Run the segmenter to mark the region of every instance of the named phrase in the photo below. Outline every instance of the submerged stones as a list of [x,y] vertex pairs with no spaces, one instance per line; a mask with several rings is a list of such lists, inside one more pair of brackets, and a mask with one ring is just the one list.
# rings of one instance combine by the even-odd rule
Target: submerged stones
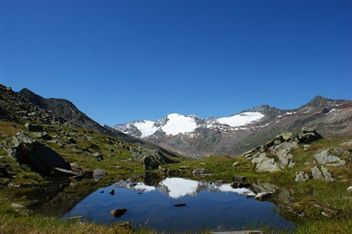
[[187,205],[184,203],[177,203],[179,204],[175,204],[174,207],[185,207]]

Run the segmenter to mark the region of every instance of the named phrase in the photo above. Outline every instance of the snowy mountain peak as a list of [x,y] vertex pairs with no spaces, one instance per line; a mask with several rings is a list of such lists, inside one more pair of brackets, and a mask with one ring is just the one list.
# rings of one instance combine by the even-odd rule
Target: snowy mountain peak
[[134,125],[141,133],[141,138],[143,138],[154,134],[158,129],[159,128],[155,126],[155,122],[154,121],[144,120],[143,121],[135,122]]
[[136,121],[126,124],[116,125],[114,128],[127,134],[137,137],[144,138],[152,136],[159,132],[164,134],[168,136],[176,136],[180,134],[189,134],[193,133],[196,129],[201,128],[221,129],[230,130],[237,130],[239,127],[244,128],[248,125],[254,124],[266,116],[264,114],[258,111],[246,111],[228,117],[210,118],[206,120],[203,120],[194,115],[184,115],[177,113],[171,113],[157,121],[153,121],[147,120]]
[[167,134],[168,135],[175,135],[193,132],[197,127],[197,124],[194,117],[186,116],[175,113],[174,113],[167,115],[167,120],[165,125],[161,127],[161,130]]
[[218,118],[216,121],[218,123],[230,126],[231,127],[235,127],[244,126],[250,124],[259,120],[263,118],[264,116],[262,113],[258,112],[244,112],[237,114],[227,117]]

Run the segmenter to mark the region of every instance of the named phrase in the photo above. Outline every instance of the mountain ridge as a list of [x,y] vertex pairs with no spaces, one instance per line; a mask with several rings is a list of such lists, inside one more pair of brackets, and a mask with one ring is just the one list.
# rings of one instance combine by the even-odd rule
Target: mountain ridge
[[[316,128],[325,136],[331,136],[352,135],[352,101],[341,99],[332,99],[321,96],[316,96],[307,103],[299,107],[291,109],[281,109],[267,105],[260,105],[229,116],[221,117],[213,117],[202,119],[194,115],[186,115],[176,114],[193,121],[196,126],[190,131],[185,131],[181,128],[178,132],[171,132],[166,131],[164,126],[171,123],[169,118],[170,114],[156,121],[144,120],[115,125],[113,128],[132,136],[142,138],[145,140],[185,155],[189,155],[193,157],[198,157],[210,154],[216,154],[225,153],[231,155],[235,155],[243,152],[256,145],[261,144],[283,131],[298,131],[303,127],[311,127]],[[148,131],[151,129],[140,127],[147,122],[150,128],[154,128],[153,131]]]

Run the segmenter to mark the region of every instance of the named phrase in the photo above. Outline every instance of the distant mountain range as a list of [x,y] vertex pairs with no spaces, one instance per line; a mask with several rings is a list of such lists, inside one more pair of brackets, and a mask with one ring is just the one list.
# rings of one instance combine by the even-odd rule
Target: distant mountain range
[[117,124],[113,128],[134,137],[138,137],[142,139],[181,154],[193,157],[198,157],[207,155],[220,154],[234,155],[242,153],[256,146],[264,143],[276,135],[285,131],[298,131],[303,127],[307,127],[316,128],[324,137],[335,136],[352,135],[352,101],[348,100],[337,100],[325,98],[321,96],[317,96],[306,104],[298,108],[290,110],[283,110],[266,105],[260,106],[246,110],[231,116],[202,119],[194,115],[183,115],[175,113],[170,114],[156,121],[144,120],[135,121],[124,124]]

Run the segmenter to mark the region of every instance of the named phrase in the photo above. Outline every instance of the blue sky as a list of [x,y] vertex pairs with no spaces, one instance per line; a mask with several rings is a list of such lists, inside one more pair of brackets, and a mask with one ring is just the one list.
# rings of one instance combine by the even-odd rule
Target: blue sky
[[316,95],[338,98],[352,99],[352,1],[346,0],[188,0],[0,0],[0,81],[16,90],[26,87],[46,97],[61,97],[71,100],[82,110],[100,123],[113,124],[138,119],[156,119],[170,112],[193,114],[203,117],[228,115],[256,105],[268,104],[282,108],[292,108],[303,104]]

